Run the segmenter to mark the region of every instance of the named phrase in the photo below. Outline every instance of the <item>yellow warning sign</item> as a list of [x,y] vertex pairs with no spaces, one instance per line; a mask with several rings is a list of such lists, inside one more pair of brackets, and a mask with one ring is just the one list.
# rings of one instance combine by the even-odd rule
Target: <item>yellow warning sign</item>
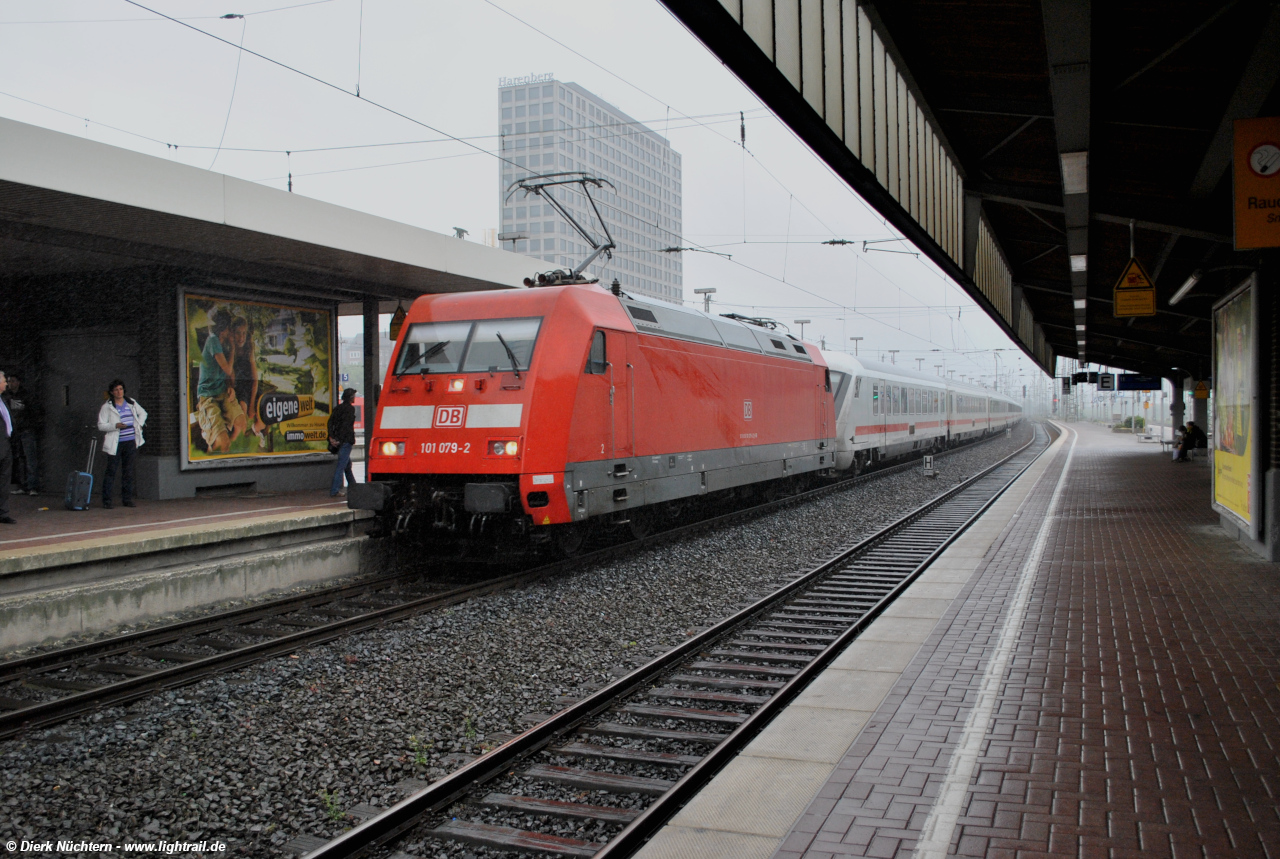
[[1155,288],[1152,280],[1136,258],[1131,258],[1113,290],[1113,313],[1115,317],[1151,316],[1156,314]]
[[546,525],[551,524],[551,520],[550,520],[549,516],[544,516],[544,518],[541,524]]
[[389,339],[393,341],[397,341],[401,330],[405,321],[407,314],[402,305],[399,305],[393,315],[389,324]]
[[1280,246],[1280,116],[1234,120],[1234,149],[1233,172],[1235,249],[1239,250]]
[[1209,399],[1209,389],[1205,381],[1198,381],[1195,386],[1194,391],[1194,399]]

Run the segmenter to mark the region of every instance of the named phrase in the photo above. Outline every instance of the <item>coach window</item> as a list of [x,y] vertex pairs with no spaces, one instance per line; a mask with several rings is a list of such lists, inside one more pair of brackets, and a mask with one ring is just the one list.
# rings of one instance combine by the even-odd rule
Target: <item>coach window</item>
[[596,331],[593,336],[585,371],[588,374],[605,374],[607,370],[606,345],[605,335],[604,331]]

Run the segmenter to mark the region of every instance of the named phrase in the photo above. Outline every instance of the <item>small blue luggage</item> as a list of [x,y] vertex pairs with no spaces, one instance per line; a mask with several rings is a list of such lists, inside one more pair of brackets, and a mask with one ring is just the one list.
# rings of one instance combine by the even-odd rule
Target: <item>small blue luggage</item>
[[64,504],[68,510],[82,511],[89,509],[92,497],[93,477],[92,473],[97,445],[97,438],[92,440],[86,472],[71,472],[68,477]]

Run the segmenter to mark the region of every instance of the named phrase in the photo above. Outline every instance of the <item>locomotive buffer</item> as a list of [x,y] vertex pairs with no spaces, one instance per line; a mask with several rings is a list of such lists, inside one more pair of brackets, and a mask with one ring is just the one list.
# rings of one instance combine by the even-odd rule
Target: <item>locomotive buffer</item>
[[[525,287],[599,283],[599,278],[585,278],[581,273],[602,254],[609,260],[616,245],[590,191],[591,185],[600,188],[607,186],[616,192],[616,188],[609,180],[580,172],[564,172],[531,177],[514,182],[508,188],[506,200],[510,200],[517,191],[523,191],[525,198],[531,194],[542,197],[556,210],[591,247],[593,252],[580,264],[570,272],[559,269],[549,272],[537,273],[534,278],[525,278],[524,283]],[[547,189],[567,185],[579,185],[607,240],[600,242],[581,225],[560,201]]]

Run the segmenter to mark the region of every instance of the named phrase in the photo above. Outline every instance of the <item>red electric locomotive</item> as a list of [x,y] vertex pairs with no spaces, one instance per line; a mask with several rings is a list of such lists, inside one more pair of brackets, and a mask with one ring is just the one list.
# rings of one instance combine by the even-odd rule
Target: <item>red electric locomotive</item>
[[642,535],[660,518],[674,518],[689,500],[775,481],[793,481],[833,469],[835,426],[830,375],[818,350],[787,335],[694,310],[616,294],[593,284],[423,296],[410,308],[385,381],[368,450],[369,483],[352,488],[350,506],[378,510],[388,530],[417,535],[442,548],[533,541],[573,552],[594,525],[624,525]]

